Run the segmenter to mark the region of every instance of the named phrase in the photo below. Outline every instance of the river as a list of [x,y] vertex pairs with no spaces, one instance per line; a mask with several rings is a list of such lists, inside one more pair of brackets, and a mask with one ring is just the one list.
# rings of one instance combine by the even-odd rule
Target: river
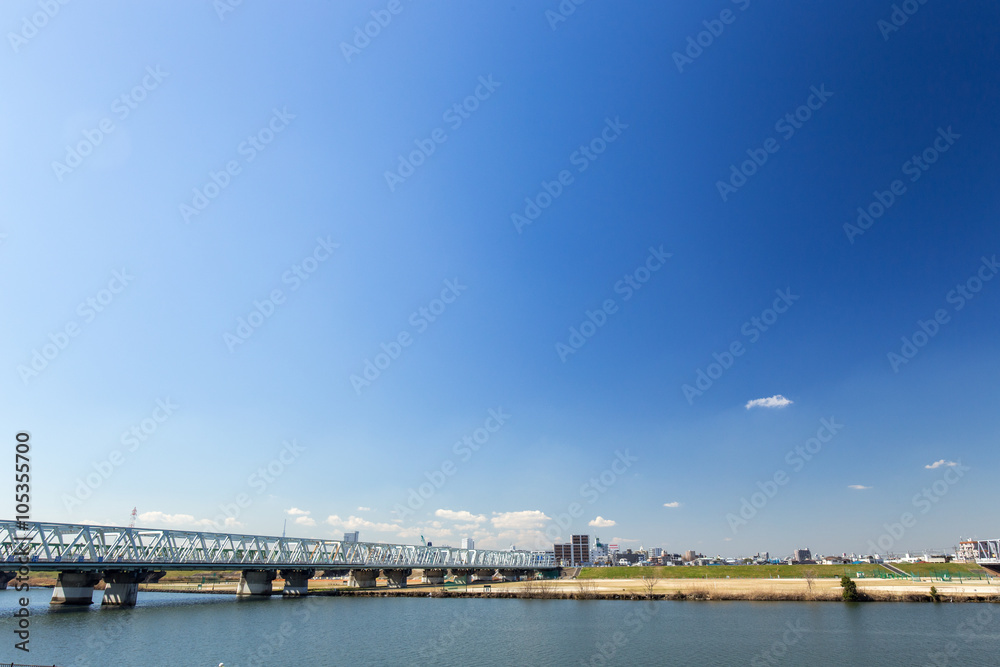
[[51,589],[35,589],[30,596],[30,654],[15,650],[13,615],[19,593],[0,590],[0,613],[5,631],[0,634],[0,661],[48,665],[141,666],[194,665],[237,667],[253,665],[609,665],[614,664],[699,665],[1000,665],[1000,606],[991,604],[744,602],[379,598],[321,596],[296,599],[237,600],[235,596],[141,592],[135,609],[91,608],[67,610],[48,607]]

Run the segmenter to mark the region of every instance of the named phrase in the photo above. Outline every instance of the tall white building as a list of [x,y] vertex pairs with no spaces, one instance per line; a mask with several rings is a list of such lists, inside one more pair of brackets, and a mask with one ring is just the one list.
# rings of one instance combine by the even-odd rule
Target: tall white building
[[474,538],[462,538],[461,543],[461,549],[475,549],[474,542]]
[[352,531],[354,532],[345,533],[344,535],[343,542],[348,543],[357,543],[359,540],[359,531]]

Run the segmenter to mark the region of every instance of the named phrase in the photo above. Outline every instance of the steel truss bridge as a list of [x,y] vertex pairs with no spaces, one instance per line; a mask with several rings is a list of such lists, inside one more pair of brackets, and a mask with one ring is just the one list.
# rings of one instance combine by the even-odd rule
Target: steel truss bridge
[[15,547],[28,556],[29,568],[39,570],[103,570],[112,567],[138,567],[150,569],[200,569],[295,568],[338,569],[349,568],[386,568],[549,569],[557,566],[544,552],[485,550],[296,538],[154,529],[30,522],[1,521],[0,526],[0,561],[17,562]]
[[551,555],[544,552],[487,550],[282,537],[158,529],[0,520],[0,589],[19,572],[59,571],[59,580],[53,593],[52,604],[90,604],[94,585],[103,578],[107,585],[103,604],[134,605],[139,583],[160,578],[165,570],[237,570],[243,572],[237,591],[239,595],[271,595],[271,582],[280,573],[285,581],[284,595],[306,595],[309,579],[319,571],[350,574],[350,585],[361,588],[375,587],[379,574],[388,579],[390,587],[404,587],[413,569],[423,570],[425,583],[442,584],[448,571],[459,578],[492,579],[495,573],[510,579],[540,573],[554,574],[559,569]]

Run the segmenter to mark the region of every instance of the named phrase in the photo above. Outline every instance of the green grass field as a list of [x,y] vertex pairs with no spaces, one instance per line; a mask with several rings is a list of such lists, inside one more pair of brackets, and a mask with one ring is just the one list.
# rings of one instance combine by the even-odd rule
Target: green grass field
[[[664,567],[616,567],[582,568],[578,579],[617,579],[640,578],[647,574],[661,578],[695,579],[704,578],[805,578],[809,572],[817,578],[838,578],[845,574],[856,579],[863,573],[864,578],[889,577],[890,573],[880,565],[870,564],[851,565],[730,565],[692,567],[686,566]],[[946,573],[954,577],[985,577],[986,571],[974,564],[928,564],[896,565],[903,571],[926,577],[935,576]]]
[[930,563],[918,563],[914,564],[895,564],[900,570],[923,577],[936,577],[942,574],[947,574],[953,577],[975,577],[985,578],[988,573],[992,576],[996,576],[974,563],[950,563],[946,564]]

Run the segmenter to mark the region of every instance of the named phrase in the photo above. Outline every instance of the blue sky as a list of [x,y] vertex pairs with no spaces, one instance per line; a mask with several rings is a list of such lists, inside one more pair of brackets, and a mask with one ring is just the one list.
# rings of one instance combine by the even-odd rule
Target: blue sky
[[991,501],[998,464],[997,214],[1000,9],[989,3],[907,5],[895,18],[893,3],[803,2],[786,9],[751,0],[627,5],[585,2],[563,17],[557,2],[447,3],[387,2],[52,4],[16,0],[0,11],[7,43],[0,58],[1,306],[4,322],[2,401],[8,438],[25,429],[32,438],[32,519],[125,524],[134,505],[144,526],[232,530],[337,537],[350,528],[372,541],[456,543],[468,535],[484,546],[537,548],[581,531],[626,545],[733,555],[808,547],[820,552],[948,549],[962,537],[996,537]]

